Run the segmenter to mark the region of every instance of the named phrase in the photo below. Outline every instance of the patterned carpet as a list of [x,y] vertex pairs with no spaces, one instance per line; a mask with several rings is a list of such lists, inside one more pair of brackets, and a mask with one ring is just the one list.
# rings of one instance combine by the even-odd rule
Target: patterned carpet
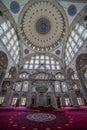
[[83,111],[79,111],[74,109],[74,111],[69,109],[65,109],[64,111],[46,111],[48,112],[44,111],[43,112],[41,111],[36,111],[38,112],[31,110],[33,111],[29,110],[31,111],[26,111],[26,108],[23,109],[18,111],[19,110],[11,111],[0,111],[0,130],[87,130],[87,113],[86,109]]
[[[39,112],[35,113],[37,112],[33,113],[35,112],[32,112],[28,113],[24,113],[20,114],[18,119],[20,123],[25,123],[23,124],[29,125],[34,128],[35,127],[40,129],[41,130],[45,130],[42,128],[46,128],[48,126],[49,128],[53,128],[51,127],[58,125],[63,125],[63,124],[65,121],[64,117],[65,119],[64,113],[49,112],[48,114],[48,112],[46,113],[47,112],[41,113]],[[66,122],[68,120],[67,116],[66,118]]]
[[33,121],[39,122],[43,122],[50,121],[56,119],[56,116],[52,114],[46,113],[33,113],[35,114],[30,114],[26,116],[27,119]]

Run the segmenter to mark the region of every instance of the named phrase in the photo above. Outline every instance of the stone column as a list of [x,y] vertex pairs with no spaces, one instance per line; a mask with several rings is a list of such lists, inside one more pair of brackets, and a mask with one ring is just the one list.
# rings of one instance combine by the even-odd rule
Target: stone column
[[0,76],[0,90],[1,92],[1,87],[6,73],[4,70]]
[[78,106],[78,103],[76,94],[74,90],[72,89],[70,89],[69,92],[69,96],[71,101],[71,105],[76,106]]
[[47,106],[47,93],[44,93],[44,106]]
[[39,102],[38,104],[39,100],[39,93],[37,93],[36,104],[37,108],[39,105],[38,106]]
[[7,95],[9,96],[8,101],[8,103],[6,104],[11,105],[13,97],[14,91],[15,93],[16,82],[16,78],[14,78],[10,80],[10,85],[8,89]]
[[31,106],[32,100],[32,87],[30,82],[29,81],[28,93],[26,102],[26,106],[29,107]]
[[51,93],[51,103],[54,108],[58,109],[57,100],[54,94],[55,93]]
[[29,107],[31,106],[32,97],[32,93],[28,93],[26,106]]
[[61,93],[61,106],[65,106],[66,104],[65,103],[65,99],[63,95],[65,94]]
[[51,99],[51,103],[54,108],[58,109],[57,101],[55,89],[55,85],[53,83],[52,88]]
[[12,98],[14,93],[14,91],[9,85],[9,89],[8,87],[4,101],[2,105],[5,106],[11,105]]
[[86,101],[87,104],[87,89],[83,80],[81,76],[81,74],[79,70],[77,70],[77,72],[81,85],[81,89],[83,93],[84,97]]

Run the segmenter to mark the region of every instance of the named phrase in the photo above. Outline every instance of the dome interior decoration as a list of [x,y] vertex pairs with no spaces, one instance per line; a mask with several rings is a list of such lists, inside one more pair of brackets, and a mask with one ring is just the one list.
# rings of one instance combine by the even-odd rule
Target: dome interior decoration
[[22,39],[27,46],[31,49],[35,51],[43,52],[47,52],[52,50],[56,48],[61,45],[63,41],[66,34],[66,30],[67,26],[66,27],[67,21],[65,15],[62,13],[66,13],[63,10],[63,9],[58,3],[54,4],[50,1],[41,1],[43,2],[38,1],[31,4],[29,4],[29,6],[24,8],[23,13],[19,22],[19,30],[21,39]]
[[56,55],[60,55],[61,51],[60,50],[56,50]]
[[24,52],[26,55],[29,54],[29,49],[24,49]]
[[16,14],[17,13],[19,12],[20,8],[20,6],[18,2],[16,1],[12,1],[10,5],[10,8],[12,12]]
[[77,10],[75,5],[70,5],[68,8],[68,14],[72,16],[74,16],[76,14]]

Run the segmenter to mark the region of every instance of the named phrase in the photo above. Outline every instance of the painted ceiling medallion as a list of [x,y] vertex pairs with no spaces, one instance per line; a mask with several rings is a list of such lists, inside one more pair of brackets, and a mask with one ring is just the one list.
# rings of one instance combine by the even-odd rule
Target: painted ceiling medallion
[[60,55],[61,51],[60,50],[56,50],[56,55]]
[[44,18],[40,18],[37,22],[36,25],[36,29],[38,33],[43,34],[47,34],[50,30],[50,23],[48,19]]
[[10,5],[10,8],[13,13],[18,13],[20,9],[20,6],[18,2],[14,1],[12,1]]
[[74,16],[76,14],[77,10],[75,5],[70,5],[68,9],[68,13],[69,15]]
[[38,2],[38,1],[36,2],[31,4],[25,9],[24,10],[21,18],[22,18],[20,22],[19,23],[19,28],[21,39],[25,42],[23,43],[27,44],[30,49],[41,52],[47,52],[51,51],[56,48],[61,44],[64,39],[66,32],[66,23],[64,14],[61,12],[63,12],[62,7],[61,8],[58,4],[57,6],[52,3],[48,1],[42,1]]
[[27,49],[25,49],[24,52],[25,54],[29,54],[29,50]]

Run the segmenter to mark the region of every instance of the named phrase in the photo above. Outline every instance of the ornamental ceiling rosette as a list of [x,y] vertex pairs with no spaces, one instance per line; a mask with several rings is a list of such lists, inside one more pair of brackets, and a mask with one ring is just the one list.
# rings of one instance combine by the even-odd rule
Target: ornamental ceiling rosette
[[51,1],[53,0],[44,1],[45,0],[41,1],[35,1],[26,5],[23,10],[21,14],[21,15],[18,27],[19,27],[19,31],[20,37],[25,44],[31,49],[35,51],[44,52],[48,52],[53,50],[60,46],[64,40],[66,33],[67,22],[65,13],[61,6],[57,3]]

